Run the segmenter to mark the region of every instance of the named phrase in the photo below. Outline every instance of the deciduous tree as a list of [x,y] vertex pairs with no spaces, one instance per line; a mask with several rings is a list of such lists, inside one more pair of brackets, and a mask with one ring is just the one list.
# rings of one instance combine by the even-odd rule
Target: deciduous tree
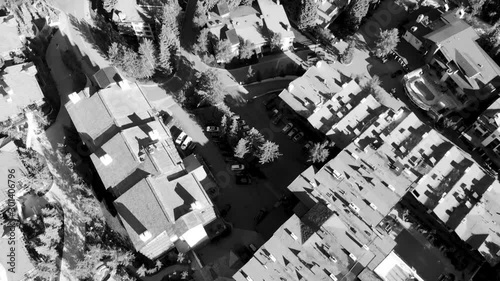
[[282,155],[279,151],[279,145],[275,143],[268,140],[268,141],[264,142],[259,148],[258,156],[259,158],[259,162],[260,164],[264,164],[269,163],[274,161]]
[[223,40],[221,40],[217,42],[215,49],[215,56],[218,62],[229,62],[233,59],[235,55],[232,49],[232,45],[230,41],[227,39]]
[[320,163],[324,162],[328,159],[329,153],[328,145],[327,141],[322,143],[315,143],[310,149],[309,154],[309,158],[308,160],[314,163]]
[[117,4],[117,0],[103,0],[103,7],[106,12],[111,13],[116,5]]
[[378,57],[382,58],[387,56],[390,52],[395,50],[400,40],[399,38],[398,31],[396,28],[392,28],[394,29],[385,30],[381,31],[377,40],[375,43],[376,44],[375,51],[375,55]]
[[344,64],[350,64],[352,61],[354,56],[355,48],[355,43],[352,39],[351,41],[349,41],[348,45],[340,57],[340,62]]
[[251,58],[254,53],[255,46],[252,42],[248,40],[244,40],[241,38],[240,37],[239,55],[240,59],[247,59]]
[[315,22],[318,16],[317,11],[317,1],[313,0],[301,0],[300,8],[299,8],[297,17],[299,30],[300,29],[304,29],[315,25]]
[[282,46],[282,37],[280,33],[272,33],[271,37],[270,38],[270,44],[271,50],[275,51],[276,50],[281,50]]

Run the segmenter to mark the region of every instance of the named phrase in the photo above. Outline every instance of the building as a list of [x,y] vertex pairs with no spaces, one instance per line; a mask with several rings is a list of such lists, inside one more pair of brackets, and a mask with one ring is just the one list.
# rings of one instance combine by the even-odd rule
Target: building
[[36,66],[32,63],[26,63],[22,64],[14,65],[5,68],[0,75],[0,92],[2,95],[0,98],[0,130],[8,128],[16,124],[17,121],[24,119],[24,113],[28,110],[35,110],[40,108],[44,103],[44,96],[37,79],[37,71]]
[[479,37],[472,27],[462,20],[460,15],[456,16],[461,10],[453,11],[441,15],[441,21],[446,24],[423,36],[422,48],[425,53],[426,66],[415,70],[404,76],[403,81],[406,91],[414,103],[422,109],[427,110],[429,114],[437,119],[455,112],[465,118],[479,110],[477,104],[489,99],[497,93],[500,86],[500,68],[476,42]]
[[112,17],[114,22],[116,23],[120,32],[126,35],[134,35],[140,38],[145,38],[154,40],[151,24],[154,22],[153,15],[156,10],[162,10],[162,4],[144,4],[145,1],[129,0],[118,0],[114,8]]
[[386,108],[377,101],[373,96],[362,90],[360,86],[353,80],[346,82],[342,75],[323,61],[319,61],[315,66],[309,68],[305,74],[291,82],[288,87],[281,92],[279,96],[284,102],[286,106],[304,119],[304,121],[315,129],[324,134],[338,146],[342,148],[346,146],[357,136],[371,124]]
[[335,157],[318,170],[311,165],[287,187],[300,201],[293,216],[255,253],[253,258],[233,277],[237,280],[299,280],[303,278],[307,280],[406,280],[411,277],[422,281],[426,268],[414,268],[395,253],[397,234],[386,221],[397,203],[410,197],[424,209],[420,215],[435,222],[444,233],[464,240],[456,246],[479,251],[490,263],[495,264],[498,259],[497,215],[498,204],[493,200],[499,191],[498,183],[465,153],[419,119],[405,107],[397,111],[387,109],[376,117],[375,121]]
[[447,11],[428,6],[424,6],[409,15],[408,23],[403,26],[405,31],[402,37],[416,49],[424,53],[427,46],[423,44],[426,42],[426,35],[447,25],[463,17],[463,10],[458,9]]
[[0,43],[0,59],[5,62],[13,61],[12,53],[20,53],[24,48],[24,44],[25,38],[19,34],[18,25],[14,16],[15,15],[9,15],[8,16],[6,10],[0,11],[1,15],[0,16],[0,34],[2,34],[2,39]]
[[[1,225],[0,230],[0,247],[2,250],[2,255],[0,255],[0,280],[19,281],[30,280],[25,275],[35,271],[35,265],[26,249],[23,234],[18,227],[10,227],[5,225]],[[14,263],[11,263],[11,253],[13,253],[14,259]],[[15,244],[11,243],[15,240]],[[14,248],[14,251],[10,250]]]
[[118,215],[126,229],[135,248],[150,259],[157,259],[175,246],[180,252],[186,252],[202,244],[210,238],[210,224],[217,218],[213,204],[205,191],[216,184],[207,176],[203,167],[194,156],[183,161],[177,151],[169,131],[163,123],[157,111],[150,106],[138,85],[119,78],[109,83],[106,75],[95,75],[105,88],[90,96],[83,93],[74,93],[70,95],[70,100],[66,105],[69,114],[87,149],[105,188],[116,198],[114,202]]
[[233,51],[237,55],[240,41],[248,41],[252,43],[256,54],[266,53],[270,51],[270,41],[274,34],[279,34],[281,50],[289,50],[293,45],[295,36],[291,29],[291,26],[282,5],[274,3],[270,0],[258,0],[259,10],[249,6],[238,6],[231,11],[225,1],[217,4],[212,11],[208,12],[208,26],[211,32],[216,38],[216,40],[230,40]]
[[499,112],[500,108],[500,99],[497,99],[483,112],[467,130],[462,133],[462,137],[466,142],[470,143],[471,147],[479,151],[484,160],[488,166],[497,171],[500,167],[500,136],[499,132],[500,124],[500,116]]
[[351,0],[315,0],[318,4],[317,11],[318,17],[315,23],[322,28],[327,28],[337,17],[344,9],[346,7],[350,4]]

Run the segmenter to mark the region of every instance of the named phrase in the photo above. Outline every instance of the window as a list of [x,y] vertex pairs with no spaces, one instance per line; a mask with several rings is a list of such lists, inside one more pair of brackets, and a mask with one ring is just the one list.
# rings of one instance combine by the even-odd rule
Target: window
[[420,195],[416,190],[413,190],[413,194],[418,198]]

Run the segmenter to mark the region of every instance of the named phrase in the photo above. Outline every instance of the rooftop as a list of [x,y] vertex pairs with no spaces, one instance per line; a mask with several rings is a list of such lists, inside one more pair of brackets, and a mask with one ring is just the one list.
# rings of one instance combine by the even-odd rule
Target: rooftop
[[[66,105],[69,114],[78,131],[82,134],[90,137],[93,142],[93,148],[97,148],[109,138],[102,134],[109,133],[116,133],[117,129],[143,124],[152,120],[152,112],[151,107],[143,95],[137,84],[131,83],[129,88],[121,88],[117,84],[113,84],[109,87],[101,90],[97,93],[88,98],[82,93],[79,94],[79,99],[76,103],[69,101]],[[122,83],[128,83],[126,80]]]
[[356,239],[353,227],[346,223],[333,211],[321,203],[317,203],[302,219],[294,215],[280,227],[268,241],[258,250],[247,264],[232,277],[236,280],[244,280],[248,277],[255,281],[262,280],[331,280],[333,275],[336,279],[355,280],[356,276],[366,268],[371,267],[372,260],[376,260],[375,256],[380,255],[384,256],[391,251],[394,244],[390,245],[388,249],[383,249],[384,253],[378,247],[378,237],[373,238],[373,244],[365,245]]
[[[193,235],[192,231],[204,233],[203,238],[207,235],[202,227],[216,219],[216,215],[212,203],[193,174],[187,174],[170,182],[165,176],[157,178],[148,177],[143,179],[115,200],[114,203],[121,218],[124,223],[130,238],[136,249],[152,259],[171,248],[177,246],[179,238],[186,240],[189,246],[195,246],[197,241],[192,245],[189,240]],[[140,235],[148,231],[150,235],[149,239],[142,239]]]
[[115,12],[118,11],[122,12],[125,16],[125,21],[128,22],[143,22],[144,20],[145,15],[148,15],[142,10],[141,6],[137,5],[137,1],[135,0],[118,0],[114,8]]
[[36,67],[31,63],[25,63],[6,67],[0,75],[0,121],[4,121],[21,113],[24,108],[32,104],[38,104],[43,101],[44,96],[36,77],[37,71]]
[[264,22],[267,28],[273,33],[277,34],[281,34],[282,38],[294,38],[295,36],[293,32],[289,21],[284,9],[282,5],[278,5],[270,0],[258,0],[258,4],[262,13]]
[[478,90],[491,81],[496,77],[500,76],[500,68],[486,52],[480,47],[476,41],[479,37],[472,27],[462,20],[457,20],[425,36],[426,38],[440,46],[439,52],[443,54],[448,61],[444,63],[454,62],[460,72],[450,75],[453,80],[463,89]]
[[500,215],[500,205],[498,201],[500,197],[500,184],[498,181],[494,181],[488,188],[486,192],[481,196],[475,196],[480,200],[470,210],[466,217],[462,219],[455,231],[461,238],[482,254],[491,265],[496,265],[500,260],[499,256],[497,254],[500,249]]
[[248,40],[253,43],[257,46],[266,44],[268,40],[267,38],[268,34],[263,25],[263,21],[258,14],[252,13],[253,14],[244,15],[236,17],[237,16],[231,16],[231,22],[233,27],[236,32],[244,41]]
[[[164,211],[160,202],[154,193],[152,185],[148,178],[144,178],[113,202],[127,231],[132,242],[139,252],[147,243],[140,239],[140,235],[147,231],[151,234],[151,238],[154,239],[161,235],[169,237],[168,233],[173,231],[173,221],[168,218]],[[174,246],[169,238],[161,240],[165,242],[162,252]]]
[[[375,270],[376,274],[381,277],[385,280],[390,281],[399,281],[414,280],[423,281],[423,280],[412,267],[408,266],[395,252],[391,252],[384,260]],[[412,277],[415,279],[408,279]]]
[[24,46],[19,33],[18,32],[18,28],[17,23],[13,15],[2,17],[0,19],[0,34],[2,34],[2,39],[0,42],[0,57],[7,55],[11,52],[21,48]]
[[[404,26],[407,31],[411,32],[414,36],[418,38],[422,41],[424,36],[439,28],[443,27],[445,24],[440,18],[442,14],[440,10],[430,6],[422,6],[417,10],[410,14],[408,19],[410,21]],[[417,28],[415,30],[411,28]]]
[[342,89],[341,74],[324,62],[320,60],[315,66],[311,67],[300,77],[291,82],[288,87],[281,92],[279,96],[284,101],[297,113],[306,118],[310,117],[314,113],[314,109],[323,104],[335,94],[343,90]]

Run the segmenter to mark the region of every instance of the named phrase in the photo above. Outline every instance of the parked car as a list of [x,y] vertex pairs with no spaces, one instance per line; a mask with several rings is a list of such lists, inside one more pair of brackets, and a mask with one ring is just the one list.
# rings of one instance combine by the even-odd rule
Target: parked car
[[275,116],[272,121],[273,124],[276,125],[280,122],[282,115],[281,113],[277,113],[279,114]]
[[283,126],[282,132],[285,133],[286,133],[293,128],[293,124],[290,122],[286,124],[284,128]]
[[312,141],[308,141],[304,146],[305,151],[306,150],[308,150],[313,146],[313,142]]
[[206,128],[206,132],[211,133],[216,133],[220,132],[220,128],[217,126],[207,126]]
[[181,148],[182,150],[186,150],[188,147],[189,146],[192,144],[192,138],[188,136],[187,136],[183,142],[182,141]]
[[252,182],[252,180],[250,176],[246,175],[237,175],[236,178],[236,183],[242,185],[251,184]]
[[246,167],[242,164],[235,164],[231,165],[231,170],[234,171],[243,171],[245,168]]
[[187,136],[187,134],[183,132],[181,132],[175,141],[175,142],[177,145],[181,145],[184,140]]
[[289,131],[287,135],[289,136],[287,137],[292,137],[294,135],[298,132],[298,129],[297,128],[293,128],[293,129]]
[[298,133],[294,136],[292,140],[295,142],[299,141],[304,135],[303,132],[300,132]]

